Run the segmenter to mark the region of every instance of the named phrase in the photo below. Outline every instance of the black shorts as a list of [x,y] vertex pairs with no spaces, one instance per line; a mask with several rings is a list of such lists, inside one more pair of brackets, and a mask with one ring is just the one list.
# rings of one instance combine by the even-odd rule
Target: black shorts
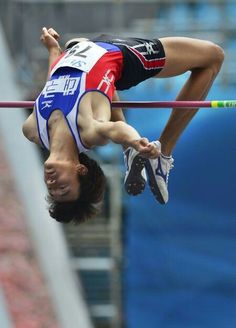
[[123,57],[123,65],[121,77],[115,84],[117,90],[123,90],[128,89],[134,86],[147,79],[156,75],[161,71],[165,64],[165,54],[162,43],[157,39],[128,38],[119,38],[104,34],[102,35],[91,40],[91,41],[96,42],[101,41],[106,43],[110,43],[115,45],[122,51]]

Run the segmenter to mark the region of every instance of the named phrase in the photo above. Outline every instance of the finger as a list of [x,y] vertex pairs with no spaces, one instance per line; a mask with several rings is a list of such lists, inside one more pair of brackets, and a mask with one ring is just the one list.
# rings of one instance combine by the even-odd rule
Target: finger
[[150,158],[154,159],[159,157],[161,154],[161,153],[156,147],[150,154]]
[[46,27],[43,27],[42,29],[42,33],[44,36],[48,34],[48,31]]
[[148,143],[147,146],[148,147],[150,148],[148,149],[155,149],[155,147],[152,143]]
[[160,156],[161,153],[159,149],[152,144],[150,148],[150,145],[149,145],[145,147],[140,147],[139,152],[139,153],[142,157],[154,159]]
[[40,41],[44,43],[46,39],[49,35],[46,27],[43,27],[42,29],[42,33],[40,37]]
[[51,35],[56,39],[58,39],[60,36],[57,31],[52,28],[49,28],[48,33]]
[[147,146],[149,144],[149,140],[146,138],[141,138],[140,141],[140,145],[143,146]]
[[58,34],[56,30],[53,28],[51,27],[47,30],[51,33],[53,33]]
[[150,154],[150,149],[147,147],[140,147],[139,150],[139,154],[142,155],[146,155]]

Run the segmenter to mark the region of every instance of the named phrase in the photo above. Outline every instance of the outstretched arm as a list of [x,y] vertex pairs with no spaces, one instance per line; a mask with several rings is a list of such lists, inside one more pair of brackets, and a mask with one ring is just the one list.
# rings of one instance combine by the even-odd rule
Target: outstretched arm
[[157,158],[160,154],[160,153],[154,144],[149,142],[148,138],[141,138],[138,132],[131,126],[126,123],[121,121],[115,122],[98,122],[96,130],[97,134],[103,137],[123,146],[125,148],[132,147],[138,151],[143,157],[152,158]]
[[[141,138],[141,137],[137,131],[132,127],[130,125],[126,124],[126,121],[122,108],[113,108],[111,111],[111,121],[114,122],[119,122],[120,127],[118,127],[118,131],[113,130],[112,133],[111,138],[117,138],[116,133],[120,133],[119,128],[124,129],[126,133],[118,135],[118,139],[120,138],[124,138],[124,142],[120,142],[123,147],[125,149],[130,146],[134,148],[138,151],[139,151],[142,156],[150,158],[155,158],[159,156],[160,154],[154,146],[153,144],[149,143],[148,139],[146,138]],[[120,99],[118,93],[115,91],[112,101],[119,101]],[[124,123],[122,128],[121,126],[123,122]],[[117,141],[112,140],[115,142]],[[119,140],[118,143],[120,143]]]
[[[42,33],[40,39],[49,52],[49,58],[48,79],[49,77],[52,63],[58,59],[62,52],[59,43],[58,44],[59,34],[52,28],[48,29],[45,27],[42,28]],[[25,137],[31,141],[39,145],[41,145],[38,134],[35,112],[33,111],[24,123],[22,127],[22,131]]]
[[42,29],[42,33],[40,39],[44,45],[47,49],[49,54],[48,63],[48,73],[47,78],[49,78],[52,64],[59,58],[62,53],[62,51],[61,49],[58,41],[60,37],[60,35],[52,28],[46,29],[48,28],[44,27]]
[[[111,108],[111,122],[104,122],[98,125],[99,129],[98,133],[105,139],[109,139],[114,142],[120,144],[125,149],[129,147],[135,148],[143,157],[154,158],[158,157],[160,154],[157,150],[155,146],[146,138],[142,138],[137,131],[133,127],[126,123],[125,116],[124,116],[122,108]],[[120,100],[117,92],[115,91],[112,101],[118,101]]]

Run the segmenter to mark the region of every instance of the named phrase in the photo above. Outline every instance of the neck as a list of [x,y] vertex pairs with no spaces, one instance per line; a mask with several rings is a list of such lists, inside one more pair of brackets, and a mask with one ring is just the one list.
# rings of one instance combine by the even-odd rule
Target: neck
[[53,125],[52,123],[49,128],[50,142],[50,154],[49,158],[55,160],[65,160],[78,162],[78,151],[77,146],[72,135],[71,134],[67,125],[64,119],[63,118],[54,123]]

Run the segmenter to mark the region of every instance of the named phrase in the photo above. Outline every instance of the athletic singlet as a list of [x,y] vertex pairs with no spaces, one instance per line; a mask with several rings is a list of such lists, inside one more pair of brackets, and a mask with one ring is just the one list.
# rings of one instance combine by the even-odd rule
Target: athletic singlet
[[158,39],[149,40],[136,38],[119,38],[106,35],[102,35],[90,41],[83,41],[74,45],[61,55],[52,67],[51,78],[46,84],[43,90],[37,99],[35,105],[39,137],[43,146],[49,149],[49,143],[48,122],[51,115],[54,110],[58,109],[62,111],[79,150],[83,152],[88,150],[83,144],[80,135],[77,120],[80,100],[85,93],[92,91],[97,91],[103,94],[111,101],[115,89],[120,90],[128,89],[147,79],[156,75],[161,71],[165,64],[165,55],[163,47],[161,43]]
[[157,39],[153,39],[131,38],[120,38],[104,34],[91,40],[95,42],[101,41],[115,45],[122,51],[123,55],[123,68],[122,73],[120,79],[115,82],[116,90],[124,90],[134,86],[147,79],[156,75],[161,71],[165,64],[165,54],[162,43]]
[[87,92],[95,91],[100,92],[106,96],[111,103],[115,88],[114,82],[120,78],[121,72],[123,66],[122,61],[122,54],[119,48],[113,45],[100,42],[96,44],[89,42],[83,42],[83,44],[78,44],[71,48],[60,56],[56,62],[52,65],[51,77],[40,94],[35,103],[35,109],[37,121],[38,132],[41,143],[45,148],[49,149],[49,141],[48,122],[53,111],[60,110],[63,114],[73,137],[80,152],[84,152],[89,150],[84,145],[81,139],[77,120],[78,118],[79,105],[82,98]]

